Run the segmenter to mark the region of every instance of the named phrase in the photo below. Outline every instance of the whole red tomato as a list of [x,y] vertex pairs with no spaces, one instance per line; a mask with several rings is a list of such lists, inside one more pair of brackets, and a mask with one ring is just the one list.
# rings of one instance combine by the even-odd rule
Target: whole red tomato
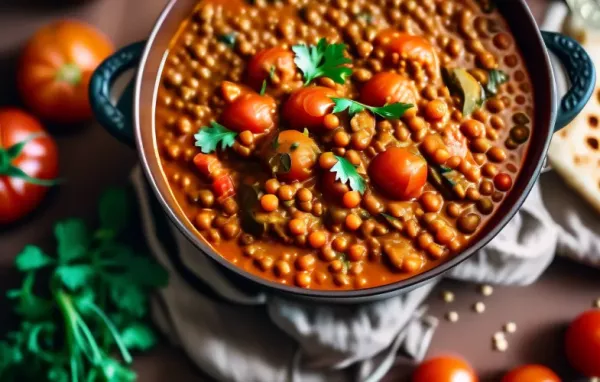
[[398,74],[391,72],[380,72],[367,81],[361,90],[360,100],[364,103],[373,106],[382,106],[393,103],[400,102],[414,104],[416,103],[418,92],[413,82],[407,78]]
[[541,365],[531,364],[521,366],[514,369],[504,376],[501,382],[561,382],[561,380],[553,371],[546,367]]
[[276,109],[276,104],[273,98],[267,95],[260,95],[256,93],[244,93],[235,98],[225,109],[220,118],[221,123],[229,129],[238,132],[248,130],[255,134],[259,134],[269,130],[275,125],[274,116]]
[[368,169],[369,175],[375,185],[391,198],[399,200],[405,200],[419,196],[420,193],[427,180],[427,163],[423,157],[404,148],[400,147],[390,147],[384,151],[378,154],[371,162]]
[[414,372],[412,378],[412,382],[477,382],[478,378],[470,365],[465,361],[459,358],[447,356],[429,359],[422,363]]
[[17,74],[18,88],[24,103],[40,118],[51,122],[68,124],[80,122],[90,118],[92,114],[88,94],[88,87],[91,75],[98,65],[114,51],[113,45],[101,32],[89,25],[78,21],[59,21],[39,29],[28,42],[21,56]]
[[283,115],[286,120],[292,127],[297,129],[306,128],[313,131],[321,128],[326,115],[330,113],[334,106],[334,101],[330,98],[336,95],[334,90],[326,87],[316,86],[310,86],[301,88],[293,92],[285,103],[283,110]]
[[572,367],[581,373],[588,377],[596,377],[600,376],[600,309],[585,312],[576,318],[570,325],[567,331],[565,339],[565,348],[567,357]]
[[273,47],[261,50],[254,55],[247,66],[247,72],[249,83],[257,90],[259,90],[264,80],[270,77],[271,70],[276,75],[279,82],[284,83],[291,81],[296,73],[296,65],[294,62],[294,55],[289,49],[285,49],[281,47]]
[[40,203],[48,189],[48,185],[53,184],[49,180],[54,179],[58,173],[58,154],[56,144],[36,119],[22,111],[15,109],[0,109],[0,224],[13,222],[29,213]]

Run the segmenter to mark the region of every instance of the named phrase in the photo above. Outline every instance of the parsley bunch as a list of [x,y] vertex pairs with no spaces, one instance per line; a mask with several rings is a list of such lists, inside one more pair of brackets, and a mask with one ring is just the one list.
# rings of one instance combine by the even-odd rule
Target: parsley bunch
[[[54,232],[58,246],[55,255],[50,256],[37,246],[27,245],[16,258],[15,265],[25,276],[19,289],[7,291],[7,297],[14,301],[14,310],[20,321],[20,326],[0,341],[0,380],[4,382],[13,381],[100,382],[124,382],[135,381],[136,373],[128,367],[132,361],[130,350],[148,350],[156,341],[155,334],[145,321],[148,309],[148,293],[154,288],[166,285],[168,276],[162,268],[145,256],[137,254],[134,249],[118,240],[127,226],[129,202],[125,190],[113,189],[104,194],[100,202],[100,227],[91,233],[81,219],[70,219],[56,223]],[[121,360],[114,356],[120,354]]]

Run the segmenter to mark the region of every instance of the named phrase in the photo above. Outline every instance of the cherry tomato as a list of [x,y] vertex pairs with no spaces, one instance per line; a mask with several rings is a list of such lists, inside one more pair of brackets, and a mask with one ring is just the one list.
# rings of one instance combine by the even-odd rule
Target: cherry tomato
[[41,118],[52,122],[69,124],[83,121],[92,117],[92,113],[88,96],[88,88],[91,75],[98,65],[114,51],[112,43],[99,31],[90,25],[76,21],[58,21],[42,28],[29,40],[21,56],[17,74],[19,92],[25,103],[31,110]]
[[389,147],[385,151],[378,154],[371,162],[368,169],[369,176],[375,185],[393,199],[404,200],[410,199],[419,195],[427,179],[427,163],[423,157],[404,148],[400,147]]
[[[22,111],[15,109],[6,108],[0,110],[0,224],[13,222],[29,213],[39,205],[48,189],[45,185],[34,184],[34,180],[25,179],[15,174],[21,171],[31,178],[47,180],[56,178],[58,171],[58,151],[54,141],[46,132],[38,120]],[[11,153],[8,149],[21,142],[26,142],[19,153]]]
[[477,382],[478,378],[470,365],[460,358],[446,356],[442,357],[433,358],[422,363],[414,372],[412,378],[412,382]]
[[226,102],[230,103],[238,98],[243,95],[255,93],[252,89],[244,85],[238,83],[227,81],[223,81],[221,84],[221,90],[223,98]]
[[275,137],[276,143],[271,141],[267,156],[267,160],[270,166],[275,169],[275,173],[278,179],[288,182],[305,180],[309,178],[313,175],[313,170],[317,160],[319,149],[313,139],[296,130],[286,130],[279,132]]
[[288,123],[294,128],[301,129],[305,127],[311,130],[315,130],[319,129],[323,126],[324,118],[333,109],[334,103],[330,97],[335,97],[335,91],[329,88],[317,86],[310,86],[301,88],[293,92],[284,105],[283,114]]
[[438,59],[434,48],[427,40],[420,36],[416,36],[394,30],[387,29],[380,32],[376,39],[376,43],[382,46],[390,59],[395,52],[401,59],[405,59],[412,61],[430,69],[436,75],[439,71]]
[[401,75],[391,72],[380,72],[373,76],[362,88],[360,94],[360,101],[366,104],[379,107],[388,104],[399,102],[415,104],[417,97],[417,91],[415,86],[412,81]]
[[574,369],[588,377],[600,376],[600,309],[585,312],[576,318],[570,325],[567,331],[565,339],[565,343],[567,358]]
[[546,367],[541,365],[532,364],[530,365],[524,365],[516,368],[512,370],[507,374],[503,378],[501,382],[561,382],[561,380],[553,371]]
[[241,132],[247,130],[257,134],[265,132],[271,129],[274,125],[274,116],[276,109],[276,103],[272,97],[265,95],[261,95],[254,93],[248,93],[238,97],[226,107],[221,116],[221,123],[229,129],[237,132]]
[[280,82],[283,83],[293,80],[296,73],[296,65],[294,62],[294,55],[290,50],[279,47],[265,48],[254,55],[248,64],[247,69],[248,80],[252,87],[258,90],[261,88],[263,81],[269,78],[272,69],[275,78]]

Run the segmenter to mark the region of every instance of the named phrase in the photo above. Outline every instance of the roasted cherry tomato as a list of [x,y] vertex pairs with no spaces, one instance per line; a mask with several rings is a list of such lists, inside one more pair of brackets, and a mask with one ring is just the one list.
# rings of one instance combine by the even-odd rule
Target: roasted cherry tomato
[[39,205],[47,191],[52,179],[56,178],[58,171],[58,151],[54,141],[35,118],[18,109],[0,109],[0,224],[13,222],[31,212],[35,207]]
[[311,130],[318,130],[323,126],[324,118],[333,109],[334,103],[330,98],[336,95],[335,91],[327,87],[313,86],[301,88],[293,92],[284,105],[283,114],[287,122],[294,128],[301,129],[305,127]]
[[368,169],[369,176],[375,185],[391,198],[398,200],[407,200],[419,196],[420,193],[427,180],[427,163],[421,155],[412,152],[405,148],[399,147],[390,147],[378,154],[371,162]]
[[91,75],[98,65],[114,51],[113,45],[100,31],[85,23],[74,21],[60,21],[42,28],[29,40],[21,56],[17,74],[18,88],[25,104],[36,114],[41,118],[56,123],[76,123],[91,118],[92,114],[88,96],[88,88]]
[[238,83],[227,81],[223,81],[221,84],[221,90],[223,98],[226,102],[230,103],[243,95],[256,93],[252,89],[244,85]]
[[247,69],[248,80],[252,87],[258,90],[261,88],[263,81],[269,78],[272,70],[273,72],[273,80],[283,83],[293,80],[296,73],[296,65],[294,62],[294,55],[290,50],[279,47],[272,47],[260,51],[254,55],[248,64]]
[[401,75],[391,72],[381,72],[374,75],[362,88],[360,94],[360,101],[368,105],[375,106],[382,106],[393,103],[399,102],[415,104],[417,97],[417,91],[415,86],[411,80]]
[[507,374],[503,378],[501,382],[561,382],[561,380],[553,371],[546,367],[541,365],[532,364],[530,365],[524,365],[516,368],[512,370]]
[[256,134],[262,133],[271,129],[274,125],[274,116],[276,109],[276,104],[273,98],[267,95],[261,95],[254,93],[248,93],[239,96],[225,108],[221,116],[221,123],[229,129],[238,132],[248,130]]
[[274,171],[278,179],[288,182],[305,180],[313,175],[313,170],[317,160],[319,149],[313,139],[302,133],[296,130],[286,130],[278,133],[275,137],[267,151],[267,160],[270,166]]
[[465,361],[459,358],[446,356],[442,357],[433,358],[422,363],[414,372],[412,378],[412,382],[477,382],[478,378],[470,365]]
[[416,36],[394,30],[387,29],[380,32],[376,39],[376,43],[383,47],[389,60],[393,59],[393,55],[397,54],[399,59],[405,59],[429,68],[432,73],[439,74],[439,69],[438,58],[432,45],[427,40],[420,36]]
[[585,312],[576,318],[570,325],[567,331],[565,339],[565,348],[568,359],[573,368],[588,377],[600,376],[600,309]]

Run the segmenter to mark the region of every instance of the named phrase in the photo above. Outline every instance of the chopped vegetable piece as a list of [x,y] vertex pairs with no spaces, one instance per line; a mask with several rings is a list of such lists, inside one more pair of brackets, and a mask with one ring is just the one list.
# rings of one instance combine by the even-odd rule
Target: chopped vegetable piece
[[369,106],[347,98],[343,98],[331,97],[335,104],[335,106],[332,112],[337,113],[348,110],[350,117],[366,109],[383,118],[390,119],[399,119],[409,109],[413,107],[413,105],[399,102],[398,103],[394,103],[380,107]]
[[352,69],[343,65],[351,63],[351,60],[344,56],[344,52],[346,48],[346,44],[328,44],[325,38],[321,38],[316,46],[296,45],[292,47],[295,57],[294,61],[303,73],[306,86],[313,80],[320,77],[327,77],[340,84],[344,84],[347,77],[352,73]]
[[352,190],[360,192],[363,195],[366,189],[366,184],[364,180],[360,174],[356,170],[355,166],[351,164],[348,160],[344,158],[339,156],[335,156],[338,162],[329,170],[336,174],[336,180],[344,184],[348,183],[348,184]]
[[233,181],[230,175],[224,174],[214,180],[212,186],[215,193],[218,197],[224,199],[235,195],[235,190],[234,186]]
[[206,177],[208,177],[216,170],[221,167],[221,165],[218,159],[215,155],[204,154],[202,153],[198,153],[193,157],[193,162],[199,172]]
[[220,148],[224,150],[229,147],[233,146],[236,137],[238,133],[232,131],[214,121],[211,122],[211,127],[202,127],[194,137],[196,140],[195,146],[200,147],[202,153],[207,154],[216,151],[218,145],[220,144]]
[[485,94],[484,90],[474,77],[464,69],[460,68],[453,69],[444,69],[444,79],[448,87],[451,91],[460,95],[462,104],[462,112],[464,116],[468,116],[475,110],[481,106],[485,98]]

